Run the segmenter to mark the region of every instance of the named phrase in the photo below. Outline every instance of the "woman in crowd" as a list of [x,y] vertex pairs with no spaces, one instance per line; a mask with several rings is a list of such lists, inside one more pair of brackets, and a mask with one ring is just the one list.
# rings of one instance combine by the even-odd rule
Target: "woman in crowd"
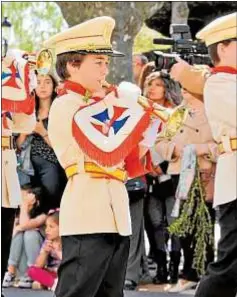
[[40,188],[32,188],[29,185],[25,185],[22,189],[23,197],[23,201],[20,210],[19,216],[16,220],[15,225],[13,232],[13,236],[10,253],[8,270],[5,275],[3,283],[3,287],[10,287],[15,283],[18,272],[20,276],[18,286],[24,288],[31,288],[32,280],[28,277],[27,273],[27,267],[29,267],[35,263],[35,260],[39,253],[43,240],[42,229],[41,229],[45,222],[46,218],[46,214],[42,212],[41,205],[42,197]]
[[32,287],[35,289],[50,288],[55,287],[57,280],[57,271],[59,266],[62,259],[62,252],[61,239],[59,235],[59,209],[55,210],[51,210],[47,216],[45,233],[46,235],[46,239],[42,247],[39,255],[36,260],[35,265],[29,268],[28,274],[34,281]]
[[[181,105],[177,108],[164,128],[157,141],[156,146],[157,152],[169,163],[167,172],[172,176],[173,183],[176,189],[178,184],[184,160],[185,147],[191,144],[194,149],[194,153],[197,160],[199,171],[202,178],[203,185],[210,185],[206,190],[206,197],[208,201],[206,204],[213,223],[214,223],[214,211],[212,208],[211,198],[213,198],[213,193],[209,187],[213,185],[216,153],[216,145],[213,140],[210,128],[206,116],[203,102],[197,97],[183,89],[182,90],[183,100]],[[183,250],[184,258],[184,264],[182,277],[177,284],[168,291],[173,292],[180,292],[186,289],[189,289],[196,285],[199,279],[197,271],[193,266],[195,243],[196,237],[194,238],[195,228],[193,234],[181,237],[181,246]],[[213,260],[214,254],[213,244],[207,247],[206,264]],[[189,183],[189,178],[185,178],[185,183]],[[195,214],[196,206],[195,205],[193,211]],[[187,167],[189,171],[191,167]],[[214,233],[214,227],[212,231]]]
[[33,134],[31,135],[20,134],[17,140],[17,145],[20,150],[29,137],[31,138],[30,144],[30,159],[32,163],[34,171],[34,175],[31,179],[34,185],[41,186],[44,191],[44,200],[42,202],[46,212],[50,209],[59,207],[62,195],[66,182],[66,176],[58,161],[49,141],[47,129],[48,123],[48,117],[51,105],[56,96],[56,81],[52,75],[41,75],[37,74],[37,88],[35,89],[36,97],[36,111],[37,123]]
[[[168,164],[153,148],[151,151],[154,170],[155,174],[147,175],[148,187],[148,195],[146,203],[146,211],[147,219],[151,225],[153,241],[153,247],[154,259],[157,265],[157,270],[156,275],[153,281],[156,284],[163,284],[168,282],[168,273],[169,275],[169,283],[176,283],[178,279],[178,268],[180,260],[180,244],[178,236],[171,236],[171,245],[169,269],[169,274],[167,270],[167,225],[169,226],[172,222],[171,212],[175,201],[174,198],[174,191],[172,181],[170,176],[166,174]],[[179,86],[164,72],[151,72],[146,78],[144,84],[144,95],[151,101],[170,109],[174,108],[181,100],[181,91]],[[153,120],[156,127],[154,133],[158,134],[162,131],[163,125],[159,120],[155,119]]]

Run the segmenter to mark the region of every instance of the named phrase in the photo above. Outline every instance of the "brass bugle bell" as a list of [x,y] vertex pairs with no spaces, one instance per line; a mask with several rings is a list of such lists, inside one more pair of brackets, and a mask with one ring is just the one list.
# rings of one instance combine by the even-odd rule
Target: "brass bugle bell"
[[160,119],[164,122],[166,122],[169,120],[172,110],[168,108],[153,102],[147,98],[143,96],[139,96],[138,99],[138,103],[145,109],[149,109],[154,117],[156,117]]
[[52,68],[53,64],[53,56],[52,52],[48,49],[42,49],[37,56],[36,61],[36,69],[38,73],[42,75],[46,75],[49,74]]

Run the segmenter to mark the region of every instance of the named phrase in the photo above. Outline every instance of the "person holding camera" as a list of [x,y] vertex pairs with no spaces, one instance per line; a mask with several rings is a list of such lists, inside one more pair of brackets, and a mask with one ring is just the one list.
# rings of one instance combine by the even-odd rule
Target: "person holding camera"
[[[204,93],[204,101],[206,112],[211,128],[213,136],[218,146],[220,156],[219,157],[217,163],[214,198],[214,207],[219,207],[219,222],[221,230],[221,238],[218,244],[218,250],[217,261],[209,264],[206,276],[203,277],[197,289],[195,296],[198,297],[223,297],[221,296],[235,297],[237,292],[237,214],[236,163],[237,136],[236,133],[236,108],[237,86],[236,82],[237,68],[237,13],[233,13],[214,20],[197,34],[197,38],[204,40],[214,65],[214,68],[208,71],[198,71],[193,67],[182,61],[174,65],[171,71],[171,75],[189,90],[200,94]],[[228,177],[228,184],[225,182]]]
[[[189,162],[190,156],[185,153],[186,147],[193,146],[193,159],[197,159],[199,173],[201,177],[202,187],[208,180],[208,185],[214,178],[216,150],[216,146],[212,138],[211,131],[205,113],[204,104],[196,97],[182,88],[183,101],[174,111],[164,128],[157,138],[156,147],[157,152],[169,163],[167,172],[171,175],[177,197],[177,189],[181,183],[183,188],[181,177],[183,174],[183,162]],[[180,292],[191,288],[195,286],[199,280],[198,271],[193,268],[194,257],[196,250],[196,243],[197,237],[201,234],[196,234],[197,226],[195,223],[192,227],[194,231],[190,234],[186,234],[180,238],[181,247],[183,251],[184,261],[182,276],[178,283],[173,288],[168,288],[169,292]],[[210,191],[205,188],[206,195],[206,203],[207,210],[212,218],[214,224],[214,215],[211,210],[212,206],[213,191]],[[213,246],[207,245],[206,261],[208,263],[214,259],[214,253]],[[192,206],[190,215],[193,216],[198,210],[197,203]],[[182,214],[173,215],[174,209],[171,215],[173,218],[173,224],[175,224],[174,217],[180,218]],[[187,175],[186,173],[185,183],[191,180],[190,173]],[[200,194],[197,190],[194,200],[198,201]],[[193,164],[188,164],[189,171]],[[186,195],[185,200],[188,200],[189,198]],[[214,228],[210,231],[214,234]]]

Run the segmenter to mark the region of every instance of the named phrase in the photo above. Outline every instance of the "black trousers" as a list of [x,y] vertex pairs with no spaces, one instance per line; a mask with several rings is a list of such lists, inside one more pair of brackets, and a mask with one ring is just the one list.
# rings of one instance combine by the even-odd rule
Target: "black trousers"
[[2,283],[4,276],[5,273],[7,269],[9,255],[11,243],[12,235],[13,228],[16,210],[17,209],[1,207],[1,212],[1,283]]
[[136,198],[136,191],[132,192],[128,192],[130,200],[129,199],[130,205],[130,209],[132,228],[132,235],[130,238],[130,244],[129,255],[126,272],[126,279],[131,280],[137,284],[138,284],[140,275],[141,265],[142,258],[145,244],[144,239],[144,226],[143,217],[144,191],[142,193],[138,193]]
[[91,234],[66,236],[62,236],[63,259],[59,268],[58,274],[59,278],[56,290],[56,297],[123,297],[123,289],[126,270],[127,261],[129,253],[129,244],[130,240],[128,236],[124,237],[117,234],[112,234]]
[[44,210],[46,212],[51,209],[60,207],[61,198],[66,185],[67,179],[64,171],[59,163],[55,164],[46,160],[40,156],[32,156],[32,162],[35,171],[35,175],[32,179],[34,185],[42,187],[44,194],[44,198],[42,202]]
[[[170,236],[167,230],[167,226],[171,225],[174,220],[174,218],[170,216],[175,202],[175,197],[168,197],[164,199],[160,199],[160,198],[156,196],[150,196],[148,210],[149,208],[149,214],[150,220],[152,224],[154,234],[155,242],[155,251],[167,251],[167,242]],[[181,247],[180,246],[180,241],[179,237],[172,235],[171,238],[171,251],[180,252]]]
[[156,243],[155,239],[153,226],[151,221],[149,213],[150,199],[151,199],[149,194],[148,193],[145,197],[144,202],[144,227],[147,234],[148,239],[150,248],[149,252],[149,256],[154,256],[154,253],[156,249]]
[[237,292],[237,199],[229,203],[219,206],[220,215],[219,220],[221,231],[221,238],[218,244],[218,257],[217,262],[210,263],[207,270],[207,274],[201,281],[196,292],[195,297],[235,297]]

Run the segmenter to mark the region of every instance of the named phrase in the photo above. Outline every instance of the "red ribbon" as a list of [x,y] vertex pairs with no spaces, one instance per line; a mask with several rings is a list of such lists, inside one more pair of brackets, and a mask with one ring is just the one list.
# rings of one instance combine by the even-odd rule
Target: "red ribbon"
[[[60,85],[57,89],[57,92],[59,96],[61,96],[67,94],[67,90],[70,90],[83,96],[86,96],[88,92],[83,86],[78,83],[66,80],[65,82]],[[110,85],[109,88],[106,89],[106,95],[109,93],[114,91],[115,92],[115,96],[118,97],[117,88],[115,85]],[[90,98],[96,101],[99,101],[104,98],[98,97],[92,97]]]
[[233,67],[227,66],[218,66],[211,69],[212,74],[220,73],[223,72],[221,73],[237,74],[237,69]]

